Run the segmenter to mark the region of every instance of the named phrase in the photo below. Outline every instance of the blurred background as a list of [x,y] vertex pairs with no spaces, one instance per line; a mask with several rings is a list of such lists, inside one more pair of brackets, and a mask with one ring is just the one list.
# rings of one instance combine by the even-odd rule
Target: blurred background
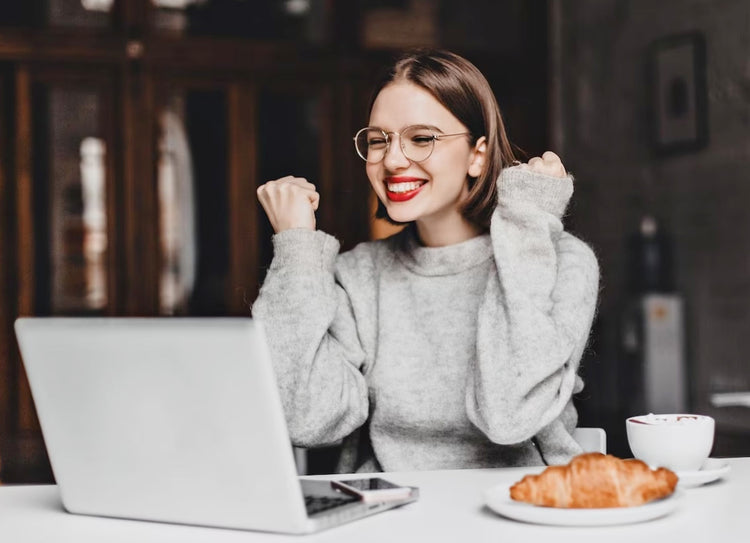
[[[566,227],[594,247],[602,269],[600,306],[581,371],[587,387],[576,399],[582,424],[606,429],[610,452],[628,457],[624,418],[646,412],[700,412],[718,420],[714,455],[750,455],[750,224],[746,198],[750,199],[750,4],[744,0],[304,0],[31,0],[2,4],[0,18],[0,482],[51,482],[53,478],[11,325],[19,315],[247,315],[271,257],[271,229],[254,196],[257,185],[289,173],[309,178],[322,194],[317,227],[337,236],[346,250],[361,241],[389,234],[390,228],[373,220],[373,201],[361,162],[355,155],[351,136],[366,123],[369,90],[377,72],[406,46],[449,48],[473,61],[488,78],[502,107],[511,140],[529,157],[554,149],[576,178],[576,194],[565,218]],[[321,449],[307,455],[308,472],[327,472],[335,463],[335,449]]]

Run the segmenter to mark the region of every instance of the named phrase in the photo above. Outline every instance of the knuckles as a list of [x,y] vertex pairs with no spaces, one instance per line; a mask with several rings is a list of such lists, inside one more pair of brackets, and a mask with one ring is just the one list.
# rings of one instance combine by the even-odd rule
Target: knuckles
[[529,160],[527,164],[529,169],[534,172],[551,176],[564,177],[566,172],[559,156],[551,151],[547,151],[540,157],[534,157]]
[[269,181],[257,187],[256,192],[259,199],[263,202],[270,203],[274,201],[280,202],[286,200],[295,199],[301,196],[308,199],[316,200],[316,205],[319,197],[314,184],[309,183],[305,178],[296,178],[291,176],[287,176],[276,180]]

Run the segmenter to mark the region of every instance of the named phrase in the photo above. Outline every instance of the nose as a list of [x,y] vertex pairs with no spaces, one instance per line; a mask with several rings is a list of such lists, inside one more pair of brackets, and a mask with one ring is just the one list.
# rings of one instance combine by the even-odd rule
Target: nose
[[391,138],[390,144],[387,149],[386,154],[383,160],[385,168],[389,170],[397,170],[401,168],[405,168],[409,166],[410,162],[403,152],[401,145],[400,138],[394,134]]

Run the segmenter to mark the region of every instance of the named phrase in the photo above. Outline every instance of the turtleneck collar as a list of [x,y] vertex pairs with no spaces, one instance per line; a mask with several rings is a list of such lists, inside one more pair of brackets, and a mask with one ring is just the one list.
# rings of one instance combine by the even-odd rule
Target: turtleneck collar
[[493,257],[490,235],[486,233],[456,244],[439,247],[427,247],[420,244],[416,234],[416,230],[412,225],[400,233],[401,243],[397,253],[400,261],[410,270],[420,275],[427,276],[436,276],[457,274],[474,267],[480,265]]

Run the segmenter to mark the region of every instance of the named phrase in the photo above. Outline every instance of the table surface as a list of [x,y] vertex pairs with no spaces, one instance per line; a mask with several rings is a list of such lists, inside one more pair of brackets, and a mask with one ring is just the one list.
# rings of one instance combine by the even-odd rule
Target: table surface
[[422,494],[417,502],[309,536],[294,536],[94,517],[68,514],[62,508],[57,487],[53,485],[0,486],[0,541],[27,542],[172,542],[233,542],[312,541],[316,542],[343,541],[356,543],[402,541],[456,542],[460,543],[546,541],[553,543],[617,542],[646,543],[651,541],[688,543],[702,541],[729,543],[750,542],[750,458],[729,458],[730,471],[723,479],[700,487],[683,490],[684,495],[678,508],[665,517],[640,523],[605,527],[563,527],[528,524],[507,519],[492,512],[483,503],[483,492],[496,485],[513,483],[532,470],[521,468],[482,470],[460,470],[388,473],[387,478],[401,484],[419,486]]

